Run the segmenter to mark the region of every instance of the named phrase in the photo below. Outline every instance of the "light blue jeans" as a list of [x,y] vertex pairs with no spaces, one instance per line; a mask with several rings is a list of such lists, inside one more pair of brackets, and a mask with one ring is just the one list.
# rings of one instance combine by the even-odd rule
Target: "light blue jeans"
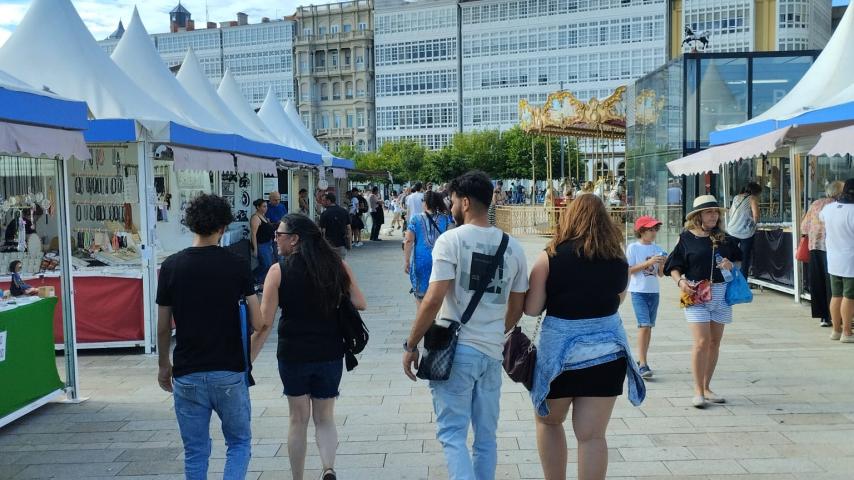
[[[467,345],[458,345],[449,379],[445,381],[431,381],[430,385],[438,427],[437,438],[443,447],[449,471],[449,480],[494,480],[497,461],[497,448],[496,433],[498,423],[502,365],[500,361],[492,358]],[[470,456],[467,446],[467,437],[470,423],[474,432],[473,452]]]
[[227,447],[226,459],[223,480],[241,480],[245,478],[251,456],[250,400],[245,372],[220,371],[190,373],[173,379],[175,410],[184,447],[185,457],[185,476],[187,480],[206,480],[211,447],[210,426],[211,412],[215,411],[221,420],[223,433]]

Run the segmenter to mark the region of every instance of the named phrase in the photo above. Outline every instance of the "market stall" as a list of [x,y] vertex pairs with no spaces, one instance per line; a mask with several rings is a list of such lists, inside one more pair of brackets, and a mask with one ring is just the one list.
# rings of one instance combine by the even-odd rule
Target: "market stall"
[[[751,282],[794,295],[796,301],[803,297],[809,298],[804,270],[795,259],[803,214],[813,201],[823,196],[825,188],[832,181],[854,177],[849,137],[844,136],[851,130],[831,131],[854,124],[854,87],[849,83],[854,71],[854,10],[848,8],[833,36],[810,69],[790,92],[766,112],[746,122],[710,134],[711,148],[668,163],[668,167],[674,175],[708,172],[721,173],[723,198],[725,202],[750,180],[763,186],[760,202],[761,217],[754,248],[754,275]],[[825,145],[833,145],[827,150],[816,143],[827,134]]]
[[[59,294],[73,299],[68,218],[67,179],[67,162],[89,157],[81,132],[86,126],[86,103],[64,100],[53,94],[42,92],[0,70],[0,214],[3,218],[3,241],[0,247],[0,258],[4,271],[0,278],[0,287],[4,292],[0,299],[0,385],[4,386],[0,400],[0,426],[5,425],[65,393],[69,401],[79,400],[74,309],[67,306],[58,308],[54,295]],[[12,297],[8,283],[16,276],[27,277],[40,272],[48,272],[55,280],[51,289],[25,289],[22,296]],[[53,336],[64,331],[73,332],[65,338],[65,380],[60,380],[53,344]],[[15,272],[6,272],[7,266],[14,268]]]
[[[112,60],[99,48],[68,0],[36,0],[0,53],[0,64],[31,82],[48,87],[71,98],[87,99],[93,118],[85,134],[92,158],[71,165],[70,189],[73,203],[71,240],[76,246],[75,273],[85,278],[78,294],[93,300],[94,309],[81,313],[81,330],[88,346],[144,346],[147,352],[153,348],[154,302],[158,263],[169,253],[188,245],[190,236],[181,230],[181,208],[193,194],[213,188],[219,178],[212,178],[212,172],[241,170],[245,172],[262,163],[273,165],[276,159],[304,155],[256,135],[232,115],[214,115],[206,106],[194,101],[163,65],[136,13]],[[126,299],[121,303],[106,300],[106,291]],[[45,27],[51,30],[51,36],[43,35]],[[197,171],[192,175],[178,174],[185,171]],[[162,231],[167,242],[159,238]]]

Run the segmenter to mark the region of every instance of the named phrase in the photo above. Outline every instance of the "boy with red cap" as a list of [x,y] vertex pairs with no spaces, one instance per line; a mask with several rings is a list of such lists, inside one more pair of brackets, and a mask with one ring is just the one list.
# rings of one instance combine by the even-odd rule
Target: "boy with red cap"
[[634,230],[638,241],[628,245],[626,255],[629,266],[630,280],[628,288],[639,327],[637,357],[642,378],[650,378],[654,375],[647,362],[647,355],[651,338],[651,330],[655,325],[659,301],[659,277],[663,276],[663,267],[668,254],[659,246],[654,243],[662,222],[650,216],[642,216],[635,221]]

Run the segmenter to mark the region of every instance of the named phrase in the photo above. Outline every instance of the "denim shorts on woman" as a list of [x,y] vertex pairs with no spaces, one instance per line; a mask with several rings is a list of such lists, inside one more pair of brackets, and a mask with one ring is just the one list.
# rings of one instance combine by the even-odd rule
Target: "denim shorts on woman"
[[659,306],[659,293],[634,292],[630,292],[633,307],[639,328],[649,327],[650,328],[655,326],[656,322],[658,306]]
[[712,300],[703,304],[690,306],[685,308],[685,316],[688,323],[705,323],[714,322],[720,324],[727,324],[732,323],[732,306],[727,304],[725,300],[726,287],[727,283],[716,283],[712,285]]
[[324,399],[335,398],[339,396],[339,388],[343,370],[343,359],[333,360],[334,361],[300,363],[279,360],[279,372],[283,387],[283,393],[288,396],[297,397],[307,395],[315,399]]

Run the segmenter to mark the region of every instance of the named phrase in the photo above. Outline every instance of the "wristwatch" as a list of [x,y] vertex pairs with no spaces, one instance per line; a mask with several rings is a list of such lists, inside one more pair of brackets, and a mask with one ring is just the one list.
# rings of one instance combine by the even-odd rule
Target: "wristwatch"
[[413,353],[418,352],[418,347],[417,345],[411,349],[408,346],[408,340],[405,340],[403,344],[404,351],[408,353]]

